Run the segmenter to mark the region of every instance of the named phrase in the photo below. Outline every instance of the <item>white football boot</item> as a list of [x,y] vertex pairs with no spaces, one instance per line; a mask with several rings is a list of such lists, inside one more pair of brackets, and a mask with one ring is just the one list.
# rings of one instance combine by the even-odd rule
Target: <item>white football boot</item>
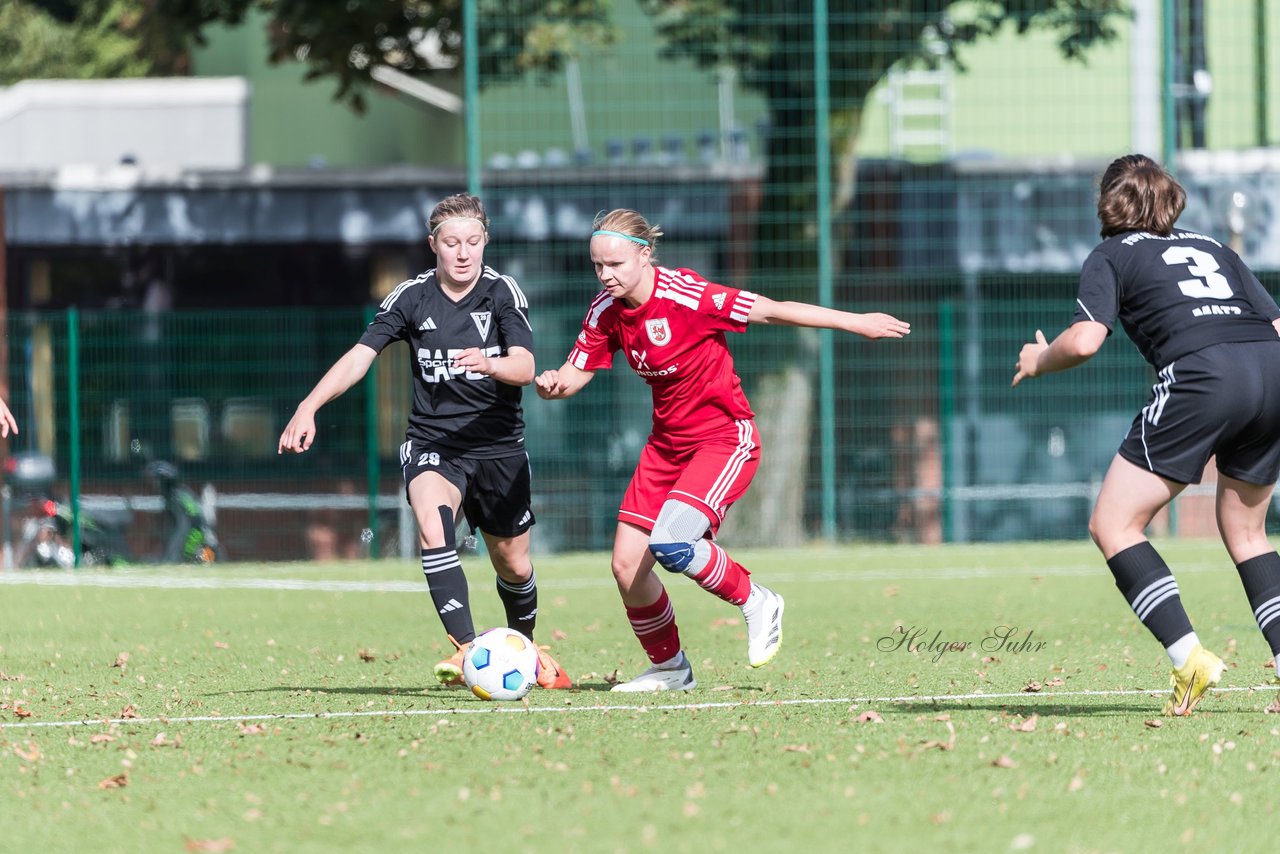
[[631,680],[613,685],[611,692],[640,693],[668,691],[686,691],[695,688],[697,683],[693,675],[691,665],[682,650],[676,657],[659,665],[653,665]]
[[752,582],[751,592],[746,603],[741,607],[748,632],[748,654],[749,664],[753,667],[760,667],[772,660],[780,648],[782,640],[782,620],[784,609],[784,598],[761,585]]

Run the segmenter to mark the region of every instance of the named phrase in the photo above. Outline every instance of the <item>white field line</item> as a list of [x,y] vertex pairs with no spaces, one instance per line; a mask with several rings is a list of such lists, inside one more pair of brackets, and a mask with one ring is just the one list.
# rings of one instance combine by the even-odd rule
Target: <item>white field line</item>
[[[625,712],[676,712],[833,705],[937,704],[999,699],[1019,699],[1023,701],[1054,700],[1078,697],[1162,696],[1170,690],[1166,687],[1149,689],[1065,691],[1061,692],[1036,692],[979,693],[948,695],[910,695],[871,697],[800,698],[787,700],[636,704],[607,704],[587,706],[527,706],[521,703],[478,704],[473,707],[452,707],[428,709],[374,710],[215,716],[192,716],[113,718],[78,720],[0,722],[0,729],[39,729],[102,726],[137,726],[209,723],[239,723],[261,721],[310,720],[509,714],[559,714]],[[1212,693],[1271,691],[1275,686],[1214,688]]]
[[[428,589],[422,581],[395,580],[375,581],[321,580],[278,578],[241,578],[217,574],[217,570],[197,570],[187,574],[167,574],[127,569],[108,571],[25,570],[0,573],[0,586],[34,586],[177,589],[228,589],[360,593],[424,593]],[[1085,576],[1110,577],[1105,565],[1099,560],[1081,564],[1037,567],[952,567],[917,569],[843,569],[761,573],[761,578],[773,583],[791,584],[871,581],[968,580],[991,578]],[[616,582],[605,568],[599,577],[561,579],[539,576],[539,589],[546,590],[613,588]],[[1179,568],[1178,573],[1213,571],[1214,567],[1191,565]]]

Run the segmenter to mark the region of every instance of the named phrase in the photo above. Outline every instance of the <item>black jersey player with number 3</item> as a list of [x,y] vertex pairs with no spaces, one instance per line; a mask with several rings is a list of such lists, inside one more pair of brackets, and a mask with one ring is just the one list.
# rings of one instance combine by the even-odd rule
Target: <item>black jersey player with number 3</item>
[[[534,374],[533,339],[525,296],[514,280],[483,264],[489,236],[487,216],[480,199],[466,193],[442,199],[429,217],[429,242],[438,259],[437,267],[397,286],[385,299],[360,341],[338,360],[300,404],[280,438],[279,451],[304,452],[316,438],[315,412],[359,381],[385,347],[396,340],[407,341],[415,380],[412,409],[400,457],[408,498],[419,528],[422,566],[436,610],[456,650],[433,668],[436,678],[444,684],[461,684],[463,653],[475,634],[467,583],[455,545],[455,520],[462,511],[473,530],[482,530],[509,626],[532,638],[538,608],[537,587],[530,555],[529,531],[533,523],[529,461],[525,450],[521,387],[530,383]],[[569,678],[545,649],[539,651],[538,683],[546,688],[570,688]]]
[[1166,649],[1173,666],[1171,695],[1164,714],[1187,715],[1223,672],[1223,661],[1202,647],[1183,606],[1174,576],[1143,533],[1154,516],[1190,484],[1199,482],[1210,456],[1216,456],[1219,477],[1215,502],[1220,535],[1238,571],[1257,622],[1274,654],[1280,654],[1280,558],[1265,535],[1265,518],[1280,466],[1280,308],[1240,258],[1214,238],[1175,227],[1185,203],[1185,191],[1165,169],[1144,155],[1127,155],[1112,162],[1102,177],[1098,209],[1103,241],[1083,263],[1073,323],[1050,344],[1039,330],[1035,342],[1022,346],[1013,382],[1078,366],[1098,350],[1117,320],[1158,375],[1150,400],[1136,417],[1106,475],[1088,527],[1132,610]]

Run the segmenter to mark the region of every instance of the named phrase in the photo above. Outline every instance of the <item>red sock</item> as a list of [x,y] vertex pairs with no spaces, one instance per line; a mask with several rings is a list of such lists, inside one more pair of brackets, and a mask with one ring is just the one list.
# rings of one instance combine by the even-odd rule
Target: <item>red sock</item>
[[727,602],[740,606],[745,603],[749,595],[751,584],[748,570],[728,556],[726,552],[714,543],[704,539],[697,544],[696,551],[701,552],[704,546],[709,550],[709,559],[701,571],[689,576],[701,587]]
[[626,607],[627,617],[637,637],[649,658],[655,664],[669,660],[680,651],[681,645],[672,607],[666,591],[664,589],[659,598],[651,605],[639,607]]

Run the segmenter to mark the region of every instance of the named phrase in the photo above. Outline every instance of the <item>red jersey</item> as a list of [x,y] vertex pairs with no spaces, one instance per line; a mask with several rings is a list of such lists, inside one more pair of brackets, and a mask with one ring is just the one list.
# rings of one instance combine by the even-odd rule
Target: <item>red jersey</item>
[[699,438],[733,422],[754,419],[743,391],[723,332],[745,332],[749,313],[757,294],[710,282],[692,270],[656,267],[655,289],[646,304],[632,308],[602,291],[592,303],[568,362],[581,370],[592,371],[611,368],[614,352],[621,350],[629,365],[651,387],[653,400],[653,435],[674,439]]

